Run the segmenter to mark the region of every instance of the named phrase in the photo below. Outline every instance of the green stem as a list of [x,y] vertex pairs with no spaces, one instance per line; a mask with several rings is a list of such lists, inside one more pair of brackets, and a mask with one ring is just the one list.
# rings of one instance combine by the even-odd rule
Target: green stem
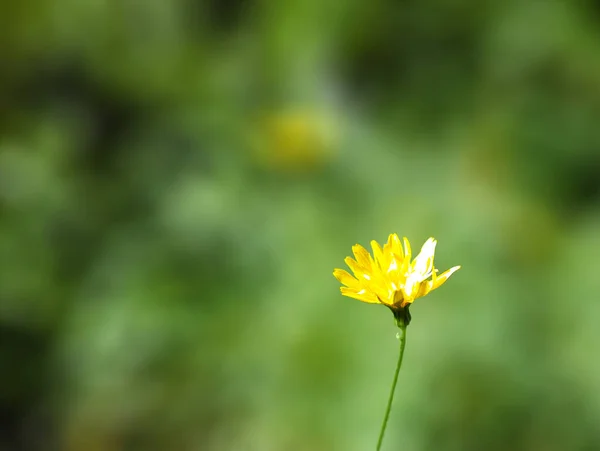
[[392,405],[393,401],[394,394],[403,358],[406,341],[406,325],[399,325],[401,330],[401,334],[399,338],[400,344],[398,361],[396,367],[393,381],[388,401],[386,410],[377,444],[376,451],[380,451],[383,440]]

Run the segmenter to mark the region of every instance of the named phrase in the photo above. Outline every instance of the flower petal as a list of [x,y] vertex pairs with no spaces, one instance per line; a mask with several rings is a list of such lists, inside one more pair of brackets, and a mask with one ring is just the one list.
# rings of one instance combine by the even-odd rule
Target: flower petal
[[367,303],[380,303],[376,296],[372,293],[364,289],[359,289],[343,287],[340,287],[341,294]]
[[362,277],[370,271],[352,258],[347,256],[344,260],[347,265],[353,272],[355,277],[360,280]]
[[419,290],[415,298],[417,298],[425,296],[432,290],[434,284],[434,280],[429,280],[421,283]]
[[333,273],[334,276],[339,282],[348,287],[355,288],[360,288],[360,284],[358,280],[346,271],[342,269],[335,269]]
[[439,276],[437,276],[433,282],[433,285],[432,290],[437,288],[441,286],[451,275],[459,269],[462,267],[460,266],[456,266],[446,271]]
[[402,289],[404,295],[404,299],[411,302],[418,297],[418,293],[420,288],[420,278],[417,273],[413,273],[408,277],[406,278],[405,283]]
[[382,248],[381,247],[375,240],[371,240],[371,246],[373,251],[373,255],[376,263],[379,265],[379,269],[381,269],[385,268],[385,260]]
[[396,258],[404,258],[404,254],[400,240],[397,234],[391,234],[388,242],[389,242],[391,247],[390,251],[398,257]]
[[410,263],[411,255],[411,249],[410,244],[407,238],[405,237],[403,238],[404,246],[404,255],[407,261],[408,260]]
[[371,270],[372,264],[372,258],[369,253],[364,247],[359,244],[355,244],[352,248],[353,253],[356,258],[356,261],[367,269]]
[[435,249],[437,242],[434,238],[429,238],[424,244],[421,249],[420,253],[416,256],[412,265],[413,270],[421,275],[422,280],[429,277],[430,274],[433,269],[433,264]]

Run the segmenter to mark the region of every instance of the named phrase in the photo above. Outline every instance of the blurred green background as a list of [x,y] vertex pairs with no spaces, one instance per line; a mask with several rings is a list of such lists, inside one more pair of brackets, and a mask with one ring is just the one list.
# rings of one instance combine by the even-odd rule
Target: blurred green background
[[408,237],[417,249],[430,235],[438,238],[437,267],[464,266],[443,288],[415,303],[402,374],[384,446],[388,450],[600,450],[600,126],[600,1],[497,1],[471,0],[390,1],[254,0],[30,0],[0,2],[0,450],[136,450],[363,451],[375,446],[397,354],[396,328],[389,310],[342,297],[332,273],[357,242],[384,241],[392,231]]

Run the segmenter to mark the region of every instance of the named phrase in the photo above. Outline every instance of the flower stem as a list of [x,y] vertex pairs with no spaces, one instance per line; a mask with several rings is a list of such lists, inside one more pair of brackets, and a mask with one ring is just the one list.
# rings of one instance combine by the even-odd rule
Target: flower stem
[[398,361],[396,367],[394,376],[388,401],[386,410],[381,429],[377,444],[376,451],[380,451],[386,428],[392,405],[393,401],[394,394],[397,382],[400,369],[402,365],[403,358],[406,341],[406,325],[399,325],[401,332],[399,338],[400,344]]

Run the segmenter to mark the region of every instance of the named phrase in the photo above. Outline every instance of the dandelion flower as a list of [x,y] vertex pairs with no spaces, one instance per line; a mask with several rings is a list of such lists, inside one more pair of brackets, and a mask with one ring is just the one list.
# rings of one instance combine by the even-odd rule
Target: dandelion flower
[[393,310],[402,309],[413,303],[415,299],[426,295],[433,290],[441,286],[461,266],[456,266],[438,275],[434,265],[434,257],[437,241],[433,238],[429,238],[423,245],[419,254],[411,262],[411,247],[407,238],[403,239],[403,247],[397,234],[391,234],[383,248],[375,241],[371,242],[373,257],[363,246],[357,244],[352,248],[355,258],[348,257],[344,260],[354,275],[342,269],[335,269],[333,275],[345,286],[340,288],[343,295],[354,298],[367,303],[374,303],[386,305]]
[[375,241],[371,242],[373,256],[364,248],[358,244],[352,247],[355,259],[348,257],[344,260],[352,271],[353,275],[342,269],[335,269],[333,274],[344,286],[340,288],[343,295],[368,303],[385,305],[391,309],[401,332],[397,336],[400,342],[398,359],[385,413],[375,451],[380,451],[390,414],[399,373],[402,364],[406,341],[406,331],[411,319],[408,307],[418,298],[424,296],[444,283],[460,266],[453,267],[439,275],[434,265],[434,255],[437,242],[434,238],[429,238],[423,245],[419,254],[412,260],[410,243],[405,237],[402,244],[397,234],[391,234],[383,248]]

